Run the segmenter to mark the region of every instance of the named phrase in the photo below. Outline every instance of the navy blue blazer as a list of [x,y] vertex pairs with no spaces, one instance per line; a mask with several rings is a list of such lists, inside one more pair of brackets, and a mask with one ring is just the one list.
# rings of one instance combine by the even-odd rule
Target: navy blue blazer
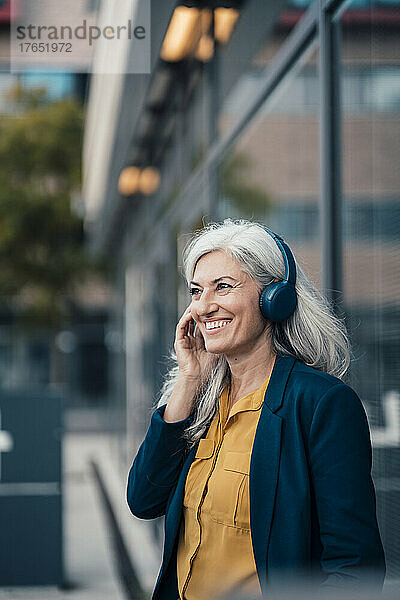
[[[346,587],[348,583],[373,585],[380,590],[385,574],[385,560],[376,518],[375,492],[371,477],[371,450],[369,429],[364,409],[355,391],[337,378],[307,366],[290,356],[278,355],[264,399],[252,450],[249,476],[251,537],[257,573],[264,593],[281,583],[300,577],[319,582],[320,589]],[[176,600],[178,596],[176,568],[176,553],[186,476],[193,460],[197,446],[188,453],[181,435],[192,417],[176,423],[163,422],[164,406],[157,409],[152,417],[149,429],[129,472],[127,491],[127,501],[133,515],[148,520],[165,514],[165,535],[163,561],[153,595],[154,600]]]

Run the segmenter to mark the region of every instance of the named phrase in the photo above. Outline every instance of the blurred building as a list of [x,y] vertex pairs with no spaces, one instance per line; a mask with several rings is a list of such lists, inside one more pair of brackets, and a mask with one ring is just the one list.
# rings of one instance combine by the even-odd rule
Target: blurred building
[[173,341],[176,321],[190,300],[179,272],[181,250],[188,233],[208,220],[229,217],[257,218],[285,237],[309,275],[345,313],[355,352],[350,378],[368,410],[374,448],[374,476],[378,494],[378,510],[390,577],[400,577],[400,531],[397,515],[400,509],[400,152],[400,2],[393,0],[329,0],[180,2],[153,0],[151,34],[152,64],[151,75],[96,76],[92,79],[84,148],[86,222],[93,250],[112,256],[117,295],[109,330],[113,419],[118,430],[119,470],[123,479],[146,430],[153,405],[157,399]]
[[[63,331],[59,332],[56,339],[56,352],[58,356],[58,386],[64,395],[66,407],[91,409],[108,405],[108,360],[107,337],[108,312],[111,299],[110,291],[98,280],[90,282],[78,292],[74,301],[71,319]],[[2,387],[8,389],[29,389],[46,387],[52,379],[50,356],[51,352],[49,331],[38,328],[15,328],[15,324],[19,317],[19,312],[17,306],[7,310],[0,310],[0,379]],[[10,46],[11,0],[0,0],[0,114],[13,115],[20,119],[8,97],[9,92],[17,83],[26,89],[45,88],[48,101],[55,101],[67,98],[74,98],[85,105],[90,77],[90,64],[77,65],[77,70],[54,70],[49,63],[48,68],[39,67],[18,73],[10,72]],[[83,0],[75,4],[74,9],[84,18],[94,20],[99,9],[99,0]],[[26,0],[13,0],[13,6],[20,13],[32,11],[33,5]],[[93,417],[84,422],[76,426],[83,427],[93,424]],[[47,0],[41,0],[40,9],[45,10]],[[67,5],[60,5],[60,10],[70,11]],[[79,198],[70,200],[79,205]],[[49,6],[53,3],[48,0]]]

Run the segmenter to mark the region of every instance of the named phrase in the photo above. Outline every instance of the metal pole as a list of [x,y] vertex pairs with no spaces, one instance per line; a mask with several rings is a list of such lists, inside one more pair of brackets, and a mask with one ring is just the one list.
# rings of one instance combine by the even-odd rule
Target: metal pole
[[[214,40],[214,53],[212,58],[206,66],[206,70],[208,78],[208,98],[209,114],[208,112],[209,125],[208,138],[210,147],[214,144],[217,138],[217,134],[219,107],[219,51],[218,44],[214,35],[214,10],[212,10],[212,18],[210,34]],[[215,162],[211,162],[208,167],[209,191],[209,214],[210,220],[218,220],[218,164]]]
[[335,311],[340,313],[342,309],[343,276],[342,271],[342,233],[341,148],[340,64],[340,23],[333,18],[332,12],[324,8],[321,1],[319,18],[320,60],[320,90],[321,108],[320,141],[320,167],[321,171],[320,192],[320,221],[322,256],[322,284],[323,292],[331,302]]

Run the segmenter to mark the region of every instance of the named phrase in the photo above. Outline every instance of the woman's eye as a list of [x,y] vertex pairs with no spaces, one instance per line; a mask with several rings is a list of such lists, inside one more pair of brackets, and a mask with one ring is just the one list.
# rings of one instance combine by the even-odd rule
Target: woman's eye
[[[232,286],[226,283],[222,282],[219,282],[216,287],[216,291],[224,291],[230,288],[232,288]],[[201,295],[202,291],[198,288],[191,287],[189,291],[192,296],[199,295]]]
[[190,294],[193,295],[191,296],[196,295],[200,293],[200,290],[197,288],[190,288]]
[[216,289],[219,290],[225,290],[231,288],[232,286],[226,283],[222,282],[218,284]]

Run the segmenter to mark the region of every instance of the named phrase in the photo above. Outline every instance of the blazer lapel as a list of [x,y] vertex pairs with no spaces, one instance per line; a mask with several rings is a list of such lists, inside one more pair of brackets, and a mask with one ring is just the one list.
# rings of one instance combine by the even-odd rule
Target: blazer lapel
[[273,413],[282,405],[287,382],[295,362],[295,358],[278,355],[275,364],[265,396],[257,428],[253,446],[250,468],[250,523],[253,548],[257,571],[261,586],[264,593],[268,574],[267,569],[268,551],[271,527],[273,516],[278,478],[281,449],[282,418]]

